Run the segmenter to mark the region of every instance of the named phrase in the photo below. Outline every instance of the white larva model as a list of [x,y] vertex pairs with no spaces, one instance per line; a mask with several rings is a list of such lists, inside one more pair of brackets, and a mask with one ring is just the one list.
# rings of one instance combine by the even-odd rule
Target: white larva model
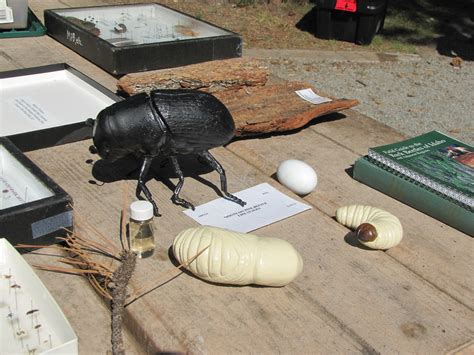
[[399,244],[403,235],[403,230],[399,219],[392,214],[376,207],[360,205],[351,205],[337,209],[336,214],[336,220],[347,227],[355,230],[358,240],[364,245],[373,249],[389,249]]
[[198,277],[211,282],[238,285],[244,285],[253,284],[269,286],[283,286],[288,284],[302,272],[303,262],[300,255],[291,244],[284,240],[266,237],[260,237],[250,234],[239,233],[215,227],[201,226],[200,227],[187,229],[178,234],[174,240],[172,248],[175,257],[181,264],[193,259],[201,250],[206,250],[185,267]]

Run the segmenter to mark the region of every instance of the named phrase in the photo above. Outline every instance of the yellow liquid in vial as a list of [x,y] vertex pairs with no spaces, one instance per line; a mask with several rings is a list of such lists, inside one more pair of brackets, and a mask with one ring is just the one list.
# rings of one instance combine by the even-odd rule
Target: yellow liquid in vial
[[153,225],[151,221],[142,221],[144,222],[130,220],[129,227],[131,246],[131,250],[136,253],[139,258],[145,258],[150,256],[154,253],[155,244],[153,230]]

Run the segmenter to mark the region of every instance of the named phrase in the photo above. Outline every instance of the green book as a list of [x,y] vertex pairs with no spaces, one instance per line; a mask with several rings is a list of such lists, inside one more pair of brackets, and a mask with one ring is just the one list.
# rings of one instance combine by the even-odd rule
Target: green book
[[468,145],[436,131],[434,131],[400,142],[369,149],[368,155],[356,161],[354,168],[354,178],[435,218],[462,231],[470,236],[474,236],[474,149]]

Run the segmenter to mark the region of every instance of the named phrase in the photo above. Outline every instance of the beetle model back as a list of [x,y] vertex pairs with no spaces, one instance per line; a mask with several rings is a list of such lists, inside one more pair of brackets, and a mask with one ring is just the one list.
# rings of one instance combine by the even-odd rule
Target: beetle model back
[[145,183],[150,166],[154,157],[168,158],[171,162],[179,180],[172,197],[172,201],[187,208],[195,208],[192,204],[178,197],[184,183],[184,176],[178,162],[177,155],[196,154],[205,161],[220,174],[221,190],[226,198],[243,206],[246,203],[227,192],[227,184],[225,172],[219,162],[210,154],[208,150],[228,143],[233,137],[235,128],[232,116],[223,103],[210,94],[193,90],[153,90],[149,95],[142,93],[113,104],[99,112],[96,121],[89,119],[88,123],[93,126],[93,141],[94,145],[89,148],[92,153],[98,153],[101,158],[108,160],[115,160],[133,154],[143,160],[138,181],[137,196],[143,191],[147,199],[153,204],[156,216],[158,209]]

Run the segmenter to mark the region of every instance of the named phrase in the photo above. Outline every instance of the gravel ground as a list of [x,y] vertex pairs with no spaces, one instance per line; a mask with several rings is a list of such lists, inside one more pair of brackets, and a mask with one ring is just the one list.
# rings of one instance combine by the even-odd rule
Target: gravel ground
[[251,52],[245,55],[255,55],[265,60],[271,72],[283,78],[308,82],[327,94],[341,98],[355,98],[361,102],[354,109],[374,119],[384,123],[409,136],[417,135],[435,129],[474,145],[474,62],[462,61],[460,69],[450,64],[452,59],[432,53],[416,56],[401,56],[397,58],[390,57],[389,61],[382,55],[379,60],[373,60],[373,54],[347,53],[343,59],[335,53],[318,56],[318,52],[293,52],[287,51],[283,53],[277,51]]

